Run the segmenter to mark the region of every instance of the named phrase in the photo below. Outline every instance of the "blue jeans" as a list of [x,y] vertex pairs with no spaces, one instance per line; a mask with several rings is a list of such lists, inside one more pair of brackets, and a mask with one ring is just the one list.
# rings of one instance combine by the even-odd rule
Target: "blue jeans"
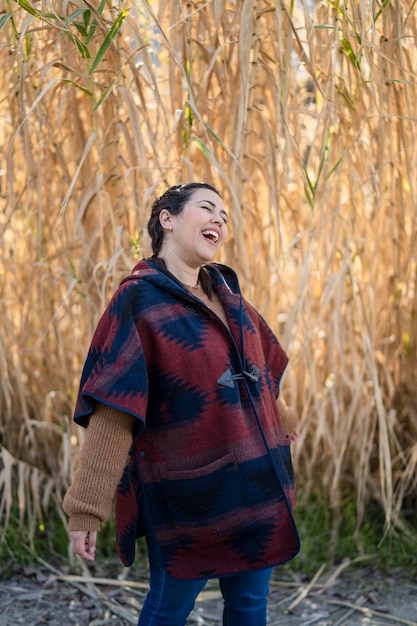
[[[152,535],[147,535],[147,540],[150,569],[150,589],[145,600],[139,619],[138,626],[185,626],[187,618],[193,609],[197,597],[204,587],[208,580],[186,581],[173,578],[164,568],[156,542]],[[224,601],[223,626],[266,626],[266,614],[267,598],[272,568],[219,578],[219,582]]]

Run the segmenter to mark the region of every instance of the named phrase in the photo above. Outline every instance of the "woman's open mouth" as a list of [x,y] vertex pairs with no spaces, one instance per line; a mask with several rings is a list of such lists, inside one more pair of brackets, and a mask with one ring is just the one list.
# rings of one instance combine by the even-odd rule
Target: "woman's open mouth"
[[219,238],[219,234],[216,231],[209,229],[202,231],[203,236],[207,239],[208,239],[214,243],[217,243]]

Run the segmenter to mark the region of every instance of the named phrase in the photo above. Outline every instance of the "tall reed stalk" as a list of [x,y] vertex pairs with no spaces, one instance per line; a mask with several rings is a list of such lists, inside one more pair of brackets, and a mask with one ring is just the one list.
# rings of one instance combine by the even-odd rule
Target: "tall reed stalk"
[[260,309],[290,354],[291,363],[282,388],[287,401],[299,408],[301,437],[293,450],[301,498],[322,488],[332,501],[335,544],[345,499],[357,500],[359,525],[372,501],[379,502],[389,528],[399,524],[407,502],[416,503],[417,430],[416,359],[416,258],[417,82],[416,13],[413,1],[289,3],[276,0],[149,2],[121,3],[3,1],[0,22],[0,241],[0,342],[1,514],[7,527],[13,493],[18,494],[20,519],[40,520],[52,497],[58,505],[70,478],[83,434],[70,423],[83,360],[95,325],[113,289],[138,256],[149,254],[146,226],[151,200],[168,185],[191,179],[211,181],[220,188],[231,213],[232,237],[220,260],[237,268],[245,294]]

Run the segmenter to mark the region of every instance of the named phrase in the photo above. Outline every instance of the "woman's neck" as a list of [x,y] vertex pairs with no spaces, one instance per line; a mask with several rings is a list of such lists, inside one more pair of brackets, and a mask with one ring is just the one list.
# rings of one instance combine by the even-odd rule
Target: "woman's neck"
[[179,282],[186,286],[190,288],[196,287],[198,284],[200,268],[192,268],[179,261],[173,261],[172,259],[168,259],[163,256],[158,256],[164,263],[169,272],[175,276]]

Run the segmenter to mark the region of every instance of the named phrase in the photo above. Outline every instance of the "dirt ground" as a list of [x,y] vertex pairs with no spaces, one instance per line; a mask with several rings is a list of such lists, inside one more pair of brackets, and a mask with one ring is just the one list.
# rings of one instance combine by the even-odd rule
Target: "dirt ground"
[[[295,579],[290,581],[282,579],[280,569],[276,570],[272,581],[269,602],[269,626],[387,626],[400,625],[417,626],[417,571],[412,578],[400,570],[386,574],[372,571],[369,567],[357,568],[346,562],[337,568],[330,569],[323,566],[311,580]],[[122,570],[129,577],[122,580],[121,570],[108,577],[87,571],[81,576],[31,566],[25,568],[17,567],[9,578],[0,580],[0,626],[106,626],[125,626],[136,623],[147,589],[147,570]],[[222,603],[216,581],[211,581],[199,598],[187,626],[212,626],[221,624]]]

